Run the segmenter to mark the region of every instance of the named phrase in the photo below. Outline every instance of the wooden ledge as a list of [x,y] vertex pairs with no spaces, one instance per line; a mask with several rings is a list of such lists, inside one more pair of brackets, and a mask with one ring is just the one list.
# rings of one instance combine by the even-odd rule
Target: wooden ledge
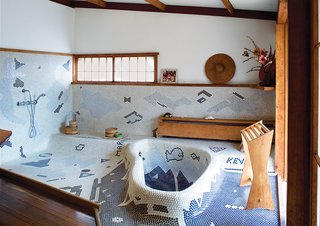
[[260,86],[256,84],[221,84],[201,83],[170,83],[150,82],[115,82],[95,81],[75,81],[70,84],[75,85],[106,85],[113,86],[111,85],[128,86],[167,86],[188,87],[205,87],[236,88],[250,88],[262,90],[267,91],[274,91],[276,87],[268,87]]

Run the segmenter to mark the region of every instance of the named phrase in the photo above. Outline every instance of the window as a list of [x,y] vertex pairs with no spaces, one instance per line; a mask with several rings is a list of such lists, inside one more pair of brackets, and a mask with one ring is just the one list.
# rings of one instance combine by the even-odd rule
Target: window
[[133,53],[131,54],[97,54],[75,55],[75,82],[157,82],[157,67],[158,53]]

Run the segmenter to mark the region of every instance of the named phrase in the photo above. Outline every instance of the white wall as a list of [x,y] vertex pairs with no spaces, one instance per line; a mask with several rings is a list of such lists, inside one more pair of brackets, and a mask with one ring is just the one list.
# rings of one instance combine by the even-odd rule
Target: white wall
[[73,51],[74,17],[74,9],[57,4],[47,0],[0,0],[0,47],[7,48],[34,50],[60,52],[70,53]]
[[274,47],[275,39],[275,22],[271,21],[220,17],[176,14],[89,9],[74,9],[45,0],[0,0],[0,47],[8,48],[38,50],[43,51],[87,53],[110,53],[155,51],[160,53],[159,58],[159,68],[178,68],[178,82],[203,83],[211,83],[207,78],[204,72],[204,66],[207,59],[214,54],[222,52],[231,56],[236,64],[236,74],[229,83],[259,83],[257,73],[245,73],[256,63],[252,61],[243,64],[242,52],[244,47],[253,48],[252,43],[245,36],[250,35],[260,47],[268,48],[270,43]]
[[120,11],[92,9],[76,9],[75,22],[75,53],[104,53],[139,52],[155,51],[160,53],[159,58],[159,69],[164,68],[178,68],[178,82],[207,83],[211,83],[206,77],[204,70],[204,66],[207,59],[212,55],[218,53],[225,53],[231,56],[234,60],[236,64],[236,72],[234,78],[228,83],[258,83],[258,78],[257,73],[245,73],[256,63],[252,62],[243,64],[242,52],[244,47],[253,48],[252,44],[246,36],[251,36],[260,47],[264,47],[268,49],[270,44],[275,47],[275,21],[270,21],[220,17],[175,14],[142,12]]

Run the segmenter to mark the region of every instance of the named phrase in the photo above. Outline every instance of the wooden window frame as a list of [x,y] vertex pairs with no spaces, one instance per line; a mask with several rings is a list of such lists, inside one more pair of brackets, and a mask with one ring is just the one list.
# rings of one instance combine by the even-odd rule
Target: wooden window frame
[[[73,80],[72,84],[103,84],[107,85],[114,84],[126,84],[130,85],[139,84],[153,84],[158,83],[158,57],[159,53],[157,52],[147,52],[143,53],[129,53],[97,54],[74,54],[73,57]],[[154,57],[154,80],[153,82],[145,81],[115,81],[115,67],[114,63],[116,57]],[[112,58],[112,62],[113,66],[112,71],[112,81],[79,81],[78,78],[78,59],[81,58]]]

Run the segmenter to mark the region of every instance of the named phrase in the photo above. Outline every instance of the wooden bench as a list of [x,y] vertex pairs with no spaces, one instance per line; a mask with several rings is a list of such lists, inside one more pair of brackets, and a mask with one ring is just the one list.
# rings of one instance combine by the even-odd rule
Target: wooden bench
[[[240,131],[245,128],[255,123],[260,120],[249,120],[227,119],[206,119],[202,118],[180,117],[159,117],[158,119],[156,135],[157,136],[178,137],[183,138],[190,138],[209,139],[220,140],[241,141],[241,136]],[[274,129],[274,121],[270,120],[264,120],[265,125],[269,128]]]

